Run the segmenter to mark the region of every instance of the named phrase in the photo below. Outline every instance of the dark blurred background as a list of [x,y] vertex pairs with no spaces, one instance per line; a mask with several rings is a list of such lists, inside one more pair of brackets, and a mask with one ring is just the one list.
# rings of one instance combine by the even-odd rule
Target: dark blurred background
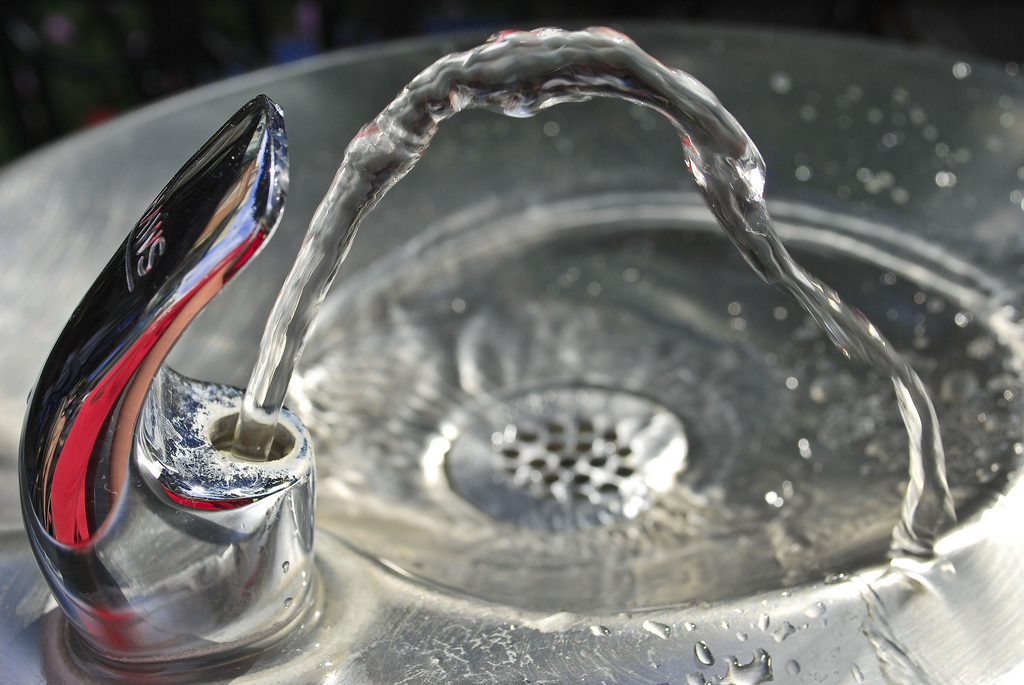
[[419,35],[436,35],[472,29],[528,28],[589,20],[605,23],[632,19],[754,24],[875,36],[917,46],[935,46],[1003,62],[1010,73],[1019,73],[1024,56],[1024,2],[1017,0],[801,0],[787,2],[768,0],[685,0],[638,3],[598,0],[584,4],[557,0],[515,2],[491,0],[423,0],[419,2],[311,0],[0,0],[0,165],[70,131],[99,123],[123,111],[183,90],[265,66],[284,63],[329,50]]

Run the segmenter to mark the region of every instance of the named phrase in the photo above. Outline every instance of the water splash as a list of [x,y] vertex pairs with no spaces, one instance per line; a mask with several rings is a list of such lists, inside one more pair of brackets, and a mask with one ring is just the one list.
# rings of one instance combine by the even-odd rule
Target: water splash
[[938,531],[956,518],[946,480],[943,451],[934,409],[918,376],[861,312],[845,304],[837,293],[795,264],[775,232],[764,201],[765,165],[753,142],[707,88],[687,74],[668,68],[650,57],[625,36],[605,28],[568,33],[555,29],[502,33],[471,51],[445,56],[415,78],[389,106],[354,138],[329,190],[315,214],[296,261],[271,314],[243,402],[233,445],[237,455],[265,459],[291,374],[312,323],[363,218],[393,185],[410,171],[427,148],[440,123],[463,109],[481,108],[526,118],[551,105],[610,96],[650,107],[667,117],[678,130],[688,169],[705,196],[708,207],[750,266],[763,278],[794,297],[847,357],[862,361],[892,379],[910,442],[910,480],[892,541],[893,554],[929,557]]
[[[878,663],[887,682],[893,685],[926,685],[935,681],[927,675],[921,664],[916,660],[895,633],[890,622],[887,607],[872,585],[858,576],[854,581],[866,606],[867,618],[862,625],[862,632],[872,646],[878,659]],[[862,682],[863,676],[855,663],[850,671],[857,682]]]

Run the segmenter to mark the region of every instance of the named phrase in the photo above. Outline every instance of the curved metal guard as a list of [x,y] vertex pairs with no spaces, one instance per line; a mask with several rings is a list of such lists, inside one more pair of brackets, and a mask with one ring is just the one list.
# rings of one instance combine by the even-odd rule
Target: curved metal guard
[[307,434],[293,415],[282,420],[276,461],[259,464],[241,461],[218,449],[213,442],[232,428],[241,391],[186,379],[160,365],[173,343],[196,314],[258,250],[279,222],[287,181],[287,152],[281,111],[264,95],[243,106],[180,170],[151,205],[85,296],[53,348],[29,401],[22,439],[20,465],[22,509],[34,553],[78,641],[100,658],[122,664],[145,664],[206,658],[212,653],[235,654],[270,640],[294,622],[308,602],[312,569],[313,464]]

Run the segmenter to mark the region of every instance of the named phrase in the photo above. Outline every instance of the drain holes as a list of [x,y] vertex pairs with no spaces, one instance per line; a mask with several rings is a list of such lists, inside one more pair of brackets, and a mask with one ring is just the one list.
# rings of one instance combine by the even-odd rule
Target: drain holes
[[590,388],[562,388],[526,394],[472,413],[473,419],[453,442],[445,460],[445,470],[453,490],[493,517],[531,527],[555,529],[590,527],[623,517],[631,518],[648,507],[654,494],[670,489],[684,466],[687,444],[682,422],[661,405],[629,393]]
[[[594,500],[594,495],[618,493],[621,481],[632,477],[636,471],[627,461],[633,451],[613,426],[595,432],[595,419],[574,417],[563,421],[548,420],[539,426],[539,430],[524,429],[512,424],[493,436],[492,449],[504,457],[504,469],[514,484],[524,488],[537,497],[565,501]],[[539,477],[523,477],[524,466],[539,472]],[[560,487],[552,488],[558,482]]]

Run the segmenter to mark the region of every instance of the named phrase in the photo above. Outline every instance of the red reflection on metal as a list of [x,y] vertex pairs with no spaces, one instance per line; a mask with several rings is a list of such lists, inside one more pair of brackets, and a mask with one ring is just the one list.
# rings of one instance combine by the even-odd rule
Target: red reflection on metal
[[[265,231],[259,231],[228,254],[202,279],[197,282],[152,323],[83,402],[66,437],[50,481],[49,516],[53,536],[59,543],[74,547],[86,544],[96,531],[90,526],[88,512],[92,501],[87,489],[88,472],[95,456],[96,447],[104,442],[100,437],[100,431],[110,429],[132,433],[141,405],[141,400],[134,406],[122,406],[118,412],[118,404],[134,383],[143,383],[142,391],[146,390],[164,355],[190,320],[223,286],[258,249],[266,237]],[[236,500],[225,505],[182,499],[179,503],[197,508],[218,509],[240,506],[250,501]],[[123,469],[123,461],[111,455],[111,488],[121,488],[124,472],[115,472],[115,461]],[[147,359],[155,349],[159,359]],[[117,421],[116,427],[108,425],[112,419]],[[192,309],[191,313],[182,314],[185,309]],[[94,526],[99,527],[103,521],[97,521]]]
[[230,500],[205,500],[188,498],[174,493],[162,485],[165,494],[177,504],[194,509],[207,510],[229,510],[250,504],[256,501],[256,498],[245,498]]

